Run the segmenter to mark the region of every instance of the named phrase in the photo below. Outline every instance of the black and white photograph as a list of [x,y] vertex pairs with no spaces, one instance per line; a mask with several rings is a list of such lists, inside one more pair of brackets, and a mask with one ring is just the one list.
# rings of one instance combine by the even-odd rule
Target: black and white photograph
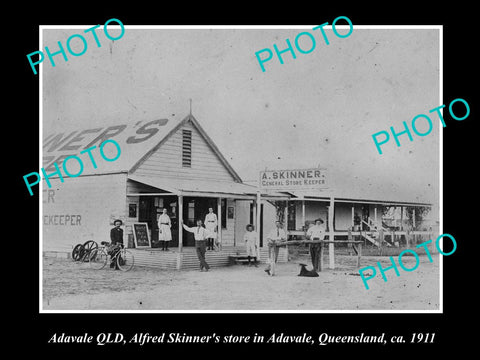
[[440,106],[441,26],[354,27],[348,17],[340,17],[327,27],[177,26],[130,27],[114,20],[107,26],[94,29],[101,47],[96,46],[87,28],[45,27],[41,32],[45,47],[62,40],[75,55],[85,49],[77,34],[83,33],[89,46],[83,55],[63,60],[61,54],[54,55],[55,65],[42,62],[42,166],[52,185],[41,183],[42,271],[42,311],[258,311],[262,312],[395,311],[441,312],[442,248],[431,241],[441,235],[440,202],[441,121],[431,110]]
[[5,98],[18,113],[5,118],[6,159],[19,168],[11,179],[4,173],[15,197],[5,209],[6,230],[4,253],[9,260],[3,294],[14,320],[7,329],[6,342],[15,352],[27,347],[48,358],[71,356],[179,356],[193,350],[196,356],[248,357],[307,356],[434,356],[452,350],[468,351],[475,333],[465,325],[475,316],[476,214],[476,143],[477,125],[475,48],[473,10],[462,2],[424,8],[405,3],[376,5],[369,1],[356,10],[347,3],[323,4],[224,4],[222,9],[206,4],[120,4],[60,7],[52,3],[22,10],[21,33],[7,37]]

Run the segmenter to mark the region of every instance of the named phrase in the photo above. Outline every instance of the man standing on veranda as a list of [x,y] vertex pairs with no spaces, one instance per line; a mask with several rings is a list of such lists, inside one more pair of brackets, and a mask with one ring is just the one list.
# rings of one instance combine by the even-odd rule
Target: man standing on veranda
[[200,263],[200,271],[208,271],[210,267],[209,266],[205,259],[206,245],[206,240],[208,237],[208,232],[203,225],[201,218],[197,220],[197,227],[189,227],[184,224],[182,219],[179,220],[184,229],[189,232],[194,234],[195,242],[196,253]]
[[279,243],[286,240],[287,238],[285,230],[282,227],[282,223],[279,221],[275,221],[275,228],[271,230],[267,237],[267,241],[269,256],[267,267],[265,271],[268,275],[275,276],[275,267],[278,257],[279,250],[279,246],[275,246]]

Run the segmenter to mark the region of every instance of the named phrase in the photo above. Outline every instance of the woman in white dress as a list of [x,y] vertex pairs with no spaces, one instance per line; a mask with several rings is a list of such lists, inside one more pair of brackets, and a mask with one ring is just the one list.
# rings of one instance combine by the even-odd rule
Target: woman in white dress
[[214,241],[216,240],[217,236],[217,227],[218,223],[216,214],[214,213],[213,212],[213,208],[209,207],[209,212],[205,217],[205,228],[206,228],[208,232],[207,243],[207,250],[214,250]]
[[171,220],[167,213],[167,209],[165,208],[164,207],[163,212],[158,219],[159,237],[159,241],[162,241],[162,251],[168,251],[168,243],[172,240],[171,227]]

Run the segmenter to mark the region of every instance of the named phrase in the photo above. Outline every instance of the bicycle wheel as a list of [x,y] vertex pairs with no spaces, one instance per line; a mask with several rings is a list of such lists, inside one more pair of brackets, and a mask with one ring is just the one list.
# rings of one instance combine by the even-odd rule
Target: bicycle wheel
[[103,269],[106,265],[108,261],[108,254],[102,249],[94,249],[89,253],[88,260],[90,267],[97,270]]
[[75,261],[79,261],[83,256],[85,249],[84,251],[84,246],[81,244],[77,244],[72,251],[72,259]]
[[118,253],[116,258],[117,264],[120,270],[124,271],[128,271],[132,269],[134,265],[134,257],[132,253],[125,249],[121,249]]

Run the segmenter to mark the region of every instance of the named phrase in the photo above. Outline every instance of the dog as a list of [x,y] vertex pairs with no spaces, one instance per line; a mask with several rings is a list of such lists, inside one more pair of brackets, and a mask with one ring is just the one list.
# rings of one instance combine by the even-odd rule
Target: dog
[[298,265],[301,267],[300,272],[298,275],[298,276],[311,277],[319,277],[319,275],[314,269],[310,270],[307,270],[306,267],[308,265],[301,263]]

